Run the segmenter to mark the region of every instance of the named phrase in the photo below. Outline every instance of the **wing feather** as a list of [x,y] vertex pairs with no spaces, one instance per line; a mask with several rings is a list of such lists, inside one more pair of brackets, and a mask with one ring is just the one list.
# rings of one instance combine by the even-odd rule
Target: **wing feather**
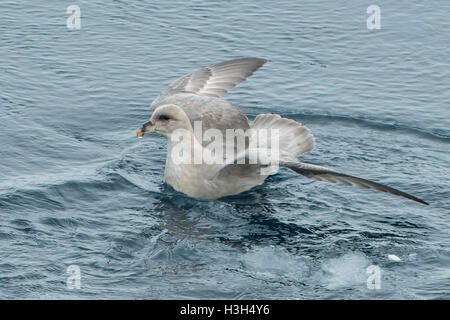
[[279,164],[309,178],[321,181],[325,181],[337,184],[357,187],[366,189],[370,189],[380,191],[407,198],[423,204],[428,205],[428,203],[416,197],[404,192],[379,183],[338,172],[328,168],[312,164],[296,162],[283,162]]
[[202,68],[192,73],[182,77],[173,82],[170,86],[159,95],[152,104],[153,110],[159,105],[169,96],[180,93],[193,93],[201,96],[218,98],[223,96],[230,90],[240,83],[244,81],[249,77],[263,65],[267,62],[265,59],[253,58],[242,58],[219,63]]

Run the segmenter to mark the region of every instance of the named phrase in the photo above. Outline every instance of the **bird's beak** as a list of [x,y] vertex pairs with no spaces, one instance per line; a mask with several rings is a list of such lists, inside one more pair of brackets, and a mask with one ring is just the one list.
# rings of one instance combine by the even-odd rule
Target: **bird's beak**
[[145,134],[150,133],[155,131],[155,127],[153,123],[150,121],[149,121],[142,126],[142,127],[137,130],[136,134],[138,138],[142,138]]

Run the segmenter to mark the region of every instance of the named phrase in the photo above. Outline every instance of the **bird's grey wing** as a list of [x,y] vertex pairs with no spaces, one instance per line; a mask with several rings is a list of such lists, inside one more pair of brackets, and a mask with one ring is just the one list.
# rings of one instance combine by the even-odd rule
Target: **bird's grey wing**
[[255,159],[250,156],[250,152],[255,152],[256,156],[258,154],[257,150],[250,150],[248,149],[241,152],[233,158],[227,160],[222,166],[218,167],[216,171],[209,173],[208,178],[212,181],[220,181],[223,186],[231,186],[230,190],[230,194],[247,190],[257,185],[262,184],[267,176],[274,173],[278,170],[277,166],[271,168],[270,164],[263,164],[259,159]]
[[331,169],[317,165],[297,162],[281,162],[280,165],[288,168],[296,172],[309,178],[321,181],[327,181],[332,183],[376,190],[407,198],[423,204],[428,205],[428,203],[416,197],[396,189],[375,182],[349,175],[337,172]]
[[202,68],[192,73],[182,77],[173,82],[170,86],[159,95],[152,104],[152,110],[161,104],[168,96],[180,93],[193,93],[201,96],[210,97],[221,97],[234,87],[248,78],[264,64],[268,61],[257,58],[243,58],[223,62]]

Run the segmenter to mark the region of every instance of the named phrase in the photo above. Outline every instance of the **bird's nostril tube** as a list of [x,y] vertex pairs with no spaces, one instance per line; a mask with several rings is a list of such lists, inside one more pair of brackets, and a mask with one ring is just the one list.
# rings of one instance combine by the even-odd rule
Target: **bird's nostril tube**
[[146,131],[144,130],[148,127],[150,127],[154,124],[150,121],[147,122],[142,125],[142,131]]
[[150,121],[146,122],[142,127],[142,131],[143,130],[147,127],[151,126],[154,124]]

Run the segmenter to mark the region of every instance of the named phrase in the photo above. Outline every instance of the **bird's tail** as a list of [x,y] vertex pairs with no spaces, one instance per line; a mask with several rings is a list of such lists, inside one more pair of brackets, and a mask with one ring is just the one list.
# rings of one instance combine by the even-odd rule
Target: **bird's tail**
[[[279,115],[275,114],[260,114],[255,119],[252,128],[256,132],[263,130],[269,130],[278,129],[279,166],[286,167],[302,175],[312,179],[356,187],[376,190],[407,198],[423,204],[428,205],[428,203],[416,197],[404,192],[372,181],[341,173],[329,168],[311,164],[299,162],[298,157],[313,150],[315,144],[314,139],[308,128],[291,119],[283,118]],[[262,139],[258,134],[258,147],[264,149],[272,149],[272,141]]]
[[[260,130],[267,130],[269,131],[274,129],[278,130],[278,145],[280,157],[280,160],[292,160],[296,159],[301,155],[309,152],[313,150],[315,144],[313,136],[308,128],[291,119],[283,118],[279,115],[275,114],[259,114],[254,121],[252,127],[256,132]],[[270,148],[270,143],[261,139],[259,135],[258,144],[258,148]]]

